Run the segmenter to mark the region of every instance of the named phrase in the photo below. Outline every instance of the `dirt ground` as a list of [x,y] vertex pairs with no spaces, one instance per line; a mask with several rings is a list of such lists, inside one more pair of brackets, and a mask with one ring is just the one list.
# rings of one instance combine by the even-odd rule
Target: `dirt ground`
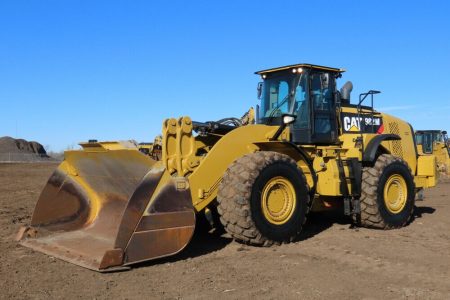
[[46,299],[50,298],[115,299],[155,298],[162,299],[258,298],[283,299],[450,299],[450,180],[444,180],[435,188],[425,192],[425,201],[417,203],[414,221],[408,226],[398,230],[387,231],[352,228],[349,220],[340,214],[320,214],[312,215],[305,227],[301,240],[295,243],[267,248],[250,247],[233,242],[225,236],[197,235],[185,251],[175,257],[142,264],[126,272],[100,274],[53,258],[18,245],[13,238],[19,227],[29,222],[32,211],[40,192],[56,165],[52,163],[36,164],[0,164],[0,260],[0,299]]

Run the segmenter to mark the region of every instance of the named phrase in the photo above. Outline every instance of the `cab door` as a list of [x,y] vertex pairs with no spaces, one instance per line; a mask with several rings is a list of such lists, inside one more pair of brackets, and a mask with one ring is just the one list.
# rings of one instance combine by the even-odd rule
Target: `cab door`
[[310,98],[312,110],[312,134],[311,139],[314,144],[331,144],[337,142],[337,134],[336,113],[334,97],[335,84],[335,80],[333,76],[326,72],[312,71],[310,77]]

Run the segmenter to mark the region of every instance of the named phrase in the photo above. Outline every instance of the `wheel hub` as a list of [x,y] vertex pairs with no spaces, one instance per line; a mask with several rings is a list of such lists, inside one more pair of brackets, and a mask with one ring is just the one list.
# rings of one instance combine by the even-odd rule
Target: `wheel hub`
[[292,216],[296,206],[296,196],[294,187],[285,177],[275,177],[267,182],[262,191],[262,209],[264,217],[272,224],[279,225],[286,223]]
[[407,185],[405,180],[401,175],[395,174],[389,177],[384,187],[384,191],[383,195],[385,204],[388,211],[394,214],[400,213],[404,208],[406,204],[407,200]]

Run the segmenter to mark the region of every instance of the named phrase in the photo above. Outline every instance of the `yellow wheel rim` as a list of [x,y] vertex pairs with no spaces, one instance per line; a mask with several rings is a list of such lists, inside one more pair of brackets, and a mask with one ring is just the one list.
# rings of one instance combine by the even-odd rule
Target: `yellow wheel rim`
[[407,185],[405,180],[401,175],[395,174],[389,177],[384,187],[384,200],[386,207],[388,211],[394,214],[400,213],[404,208],[406,204],[407,200]]
[[262,191],[261,198],[262,212],[267,221],[273,224],[278,225],[285,224],[292,216],[296,207],[296,195],[294,187],[289,180],[283,177],[274,177],[267,182]]

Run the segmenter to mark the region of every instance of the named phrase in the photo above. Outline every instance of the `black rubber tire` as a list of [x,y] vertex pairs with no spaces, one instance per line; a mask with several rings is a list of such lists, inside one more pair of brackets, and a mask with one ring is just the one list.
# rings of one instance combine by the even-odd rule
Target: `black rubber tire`
[[[357,225],[370,228],[385,229],[389,229],[398,228],[406,225],[410,219],[414,210],[415,200],[415,185],[411,170],[406,162],[400,158],[388,154],[384,154],[379,156],[374,166],[363,168],[362,179],[362,190],[360,199],[361,211],[359,215],[354,216],[354,220]],[[396,173],[404,178],[407,186],[407,197],[405,206],[400,212],[395,214],[390,212],[386,207],[383,194],[384,187],[389,177]]]
[[[219,187],[218,200],[218,210],[221,222],[226,230],[235,240],[248,244],[263,246],[269,246],[273,244],[289,243],[298,236],[306,219],[310,202],[309,190],[305,176],[293,159],[286,155],[275,152],[263,151],[243,156],[234,162],[227,170]],[[286,223],[279,225],[271,223],[263,216],[261,205],[261,190],[270,179],[279,176],[288,179],[295,189],[296,205],[293,213]]]

